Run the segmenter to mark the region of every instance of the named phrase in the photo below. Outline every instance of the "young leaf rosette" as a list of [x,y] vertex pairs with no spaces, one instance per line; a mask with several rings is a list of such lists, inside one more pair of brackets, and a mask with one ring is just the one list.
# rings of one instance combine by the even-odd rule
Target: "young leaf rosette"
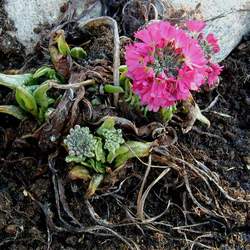
[[151,148],[153,144],[151,142],[125,141],[121,129],[115,128],[115,119],[112,117],[108,117],[96,131],[95,133],[92,133],[88,127],[82,127],[78,125],[71,129],[69,135],[64,139],[64,143],[68,151],[68,154],[65,162],[73,164],[73,168],[69,171],[69,177],[73,180],[80,179],[86,182],[89,182],[89,186],[86,193],[86,197],[88,198],[93,195],[98,187],[110,172],[121,169],[129,159],[136,157],[143,157],[148,156]]

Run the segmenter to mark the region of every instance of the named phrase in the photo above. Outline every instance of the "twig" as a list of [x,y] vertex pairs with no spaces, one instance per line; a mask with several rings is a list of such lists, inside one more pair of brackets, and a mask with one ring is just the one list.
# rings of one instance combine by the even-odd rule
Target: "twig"
[[74,88],[72,89],[79,88],[85,86],[87,86],[95,84],[95,81],[92,79],[88,80],[87,80],[77,83],[72,84],[68,84],[62,85],[64,84],[59,84],[57,81],[53,80],[48,80],[47,82],[50,88],[54,87],[52,88],[63,89],[70,89]]
[[209,224],[209,222],[201,222],[203,223],[198,223],[190,225],[179,226],[172,228],[176,230],[180,229],[184,229],[193,227],[197,227]]
[[[168,202],[167,206],[163,212],[156,216],[149,218],[151,217],[147,216],[147,219],[144,220],[144,223],[150,223],[154,222],[155,224],[155,221],[162,217],[169,209],[171,203],[169,199],[169,202]],[[171,227],[173,226],[169,224],[167,226]]]
[[143,219],[144,217],[144,210],[143,212],[144,208],[146,199],[150,191],[156,183],[158,183],[160,179],[162,179],[170,170],[170,168],[165,168],[167,169],[164,169],[160,175],[151,183],[143,194],[140,201],[138,202],[139,206],[138,206],[139,208],[137,212],[139,212],[140,217]]
[[224,138],[215,134],[214,134],[200,130],[198,127],[194,126],[193,127],[192,129],[194,129],[192,130],[202,135],[205,135],[209,137],[214,138],[221,140],[225,143],[227,143],[227,140]]
[[[231,201],[233,202],[248,203],[250,204],[250,201],[245,200],[241,198],[240,199],[236,199],[232,197],[219,185],[217,180],[216,180],[207,173],[205,171],[201,170],[200,171],[212,182],[213,182],[220,191],[225,197],[226,198]],[[197,160],[195,160],[197,164],[201,165],[199,166],[203,166],[205,165]]]
[[210,210],[206,208],[198,202],[198,201],[194,196],[191,189],[189,181],[187,176],[187,172],[185,170],[185,172],[184,176],[183,176],[186,187],[189,195],[192,200],[196,206],[200,208],[203,212],[213,217],[223,217],[215,212],[214,213],[210,211]]
[[[209,234],[206,234],[198,236],[193,242],[191,246],[190,250],[193,250],[195,244],[200,244],[202,243],[198,243],[197,240],[203,238],[213,238],[213,236],[210,232]],[[213,249],[213,247],[206,246],[207,249]],[[205,245],[204,246],[205,248]]]
[[101,218],[95,211],[93,207],[89,201],[89,199],[88,201],[86,198],[85,203],[88,209],[90,215],[93,220],[98,224],[102,226],[108,227],[111,228],[113,227],[113,224],[108,222],[108,221],[101,219]]
[[143,208],[144,208],[144,204],[141,203],[142,199],[144,187],[146,183],[147,178],[151,168],[151,163],[152,159],[151,155],[149,155],[148,164],[143,180],[143,181],[140,188],[137,199],[137,217],[141,219],[142,220],[146,219],[145,218]]
[[217,102],[218,102],[220,95],[217,95],[214,100],[210,103],[208,107],[200,111],[203,112],[207,112],[213,107],[214,107]]
[[233,117],[227,114],[215,111],[210,111],[213,113],[220,116],[227,118],[233,118]]
[[154,12],[154,19],[157,20],[159,19],[159,14],[157,9],[155,5],[151,3],[149,5],[149,11],[148,15],[150,13],[150,9],[153,8]]

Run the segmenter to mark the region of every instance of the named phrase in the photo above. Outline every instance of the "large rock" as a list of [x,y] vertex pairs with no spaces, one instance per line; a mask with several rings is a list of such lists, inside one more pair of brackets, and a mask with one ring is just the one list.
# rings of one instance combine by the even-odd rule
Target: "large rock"
[[[240,41],[243,35],[250,31],[250,0],[155,0],[161,9],[162,4],[158,4],[161,2],[176,9],[194,10],[200,2],[200,6],[198,12],[200,12],[200,17],[207,21],[207,32],[214,32],[219,39],[221,51],[216,57],[217,62],[223,60],[233,49]],[[5,9],[10,19],[13,20],[16,31],[7,33],[10,36],[16,36],[18,41],[26,48],[26,52],[31,52],[34,45],[38,38],[38,36],[34,31],[35,28],[47,22],[50,23],[54,22],[60,15],[60,7],[68,0],[5,0]],[[85,18],[101,16],[101,0],[74,0],[78,6],[78,15],[85,10]],[[86,11],[91,6],[91,11],[86,12]],[[150,0],[142,0],[146,2]]]
[[169,3],[175,8],[180,9],[192,9],[194,10],[197,5],[200,4],[199,10],[200,12],[200,16],[204,19],[202,20],[207,20],[207,25],[206,32],[213,32],[218,37],[221,49],[221,53],[217,54],[215,60],[220,61],[224,59],[237,45],[240,41],[244,35],[250,32],[250,0],[162,0]]
[[[5,5],[4,7],[8,15],[8,18],[12,20],[16,29],[16,32],[9,32],[11,36],[16,36],[17,40],[25,47],[27,53],[31,52],[35,43],[36,43],[38,39],[38,35],[34,32],[34,28],[35,29],[43,24],[48,23],[50,24],[56,21],[61,14],[60,8],[69,1],[65,0],[5,0]],[[77,14],[80,15],[84,11],[91,7],[91,11],[87,15],[93,17],[101,15],[101,5],[100,1],[92,0],[75,0],[77,8]]]

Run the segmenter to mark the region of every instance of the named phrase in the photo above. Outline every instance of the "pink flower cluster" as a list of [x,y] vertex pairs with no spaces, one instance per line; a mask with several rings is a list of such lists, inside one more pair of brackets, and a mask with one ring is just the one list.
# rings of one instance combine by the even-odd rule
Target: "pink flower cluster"
[[126,48],[126,63],[128,67],[128,71],[127,76],[133,80],[133,91],[140,97],[142,105],[147,105],[148,109],[152,111],[157,111],[162,107],[168,107],[174,105],[177,101],[188,99],[191,95],[190,91],[198,91],[203,84],[207,83],[211,85],[218,81],[218,77],[222,69],[219,65],[211,62],[211,54],[219,52],[219,48],[217,40],[212,33],[206,36],[202,33],[206,23],[199,21],[191,20],[186,22],[186,30],[176,27],[165,21],[159,21],[151,23],[145,28],[135,33],[135,36],[139,41],[129,45]]

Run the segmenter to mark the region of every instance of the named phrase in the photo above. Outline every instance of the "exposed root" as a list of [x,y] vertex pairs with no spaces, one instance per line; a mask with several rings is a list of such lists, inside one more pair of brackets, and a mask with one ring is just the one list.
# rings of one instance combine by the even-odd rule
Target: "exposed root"
[[63,89],[66,90],[71,89],[75,89],[76,87],[76,89],[80,88],[84,86],[87,86],[95,84],[95,81],[91,79],[92,80],[88,80],[76,83],[64,85],[60,84],[56,81],[52,80],[50,80],[47,82],[49,86],[49,88]]
[[217,139],[224,142],[225,143],[227,143],[227,140],[222,137],[215,134],[214,134],[207,132],[203,131],[197,127],[195,125],[194,127],[193,125],[192,130],[199,134],[208,136],[209,137]]
[[190,250],[193,250],[194,246],[197,245],[201,246],[207,249],[213,249],[213,247],[202,244],[198,242],[199,239],[206,238],[213,238],[213,235],[210,233],[202,235],[201,235],[196,238],[193,242],[191,246]]
[[146,170],[145,173],[142,184],[141,185],[137,198],[137,215],[139,219],[143,220],[144,218],[143,210],[144,206],[144,202],[143,205],[141,201],[142,199],[144,187],[146,183],[147,178],[151,168],[151,154],[149,157],[149,162]]
[[[121,194],[123,189],[130,181],[132,176],[126,177],[116,188],[99,195],[90,200],[85,200],[85,206],[94,224],[93,227],[79,221],[74,215],[67,201],[64,188],[64,183],[61,179],[56,169],[56,160],[58,156],[57,152],[49,157],[49,166],[52,177],[52,181],[54,189],[56,209],[56,213],[59,225],[55,223],[56,219],[49,206],[38,201],[28,192],[28,196],[40,206],[46,218],[48,239],[48,245],[50,245],[51,239],[51,234],[62,232],[89,233],[98,236],[112,237],[115,236],[131,249],[139,249],[136,243],[130,239],[124,237],[122,232],[126,228],[135,227],[145,235],[149,232],[170,235],[179,235],[175,240],[184,241],[187,246],[192,249],[197,246],[206,249],[213,249],[209,244],[213,236],[213,232],[205,232],[205,228],[211,224],[210,220],[201,221],[197,220],[197,216],[200,217],[204,214],[213,219],[213,223],[225,227],[230,221],[230,214],[221,208],[221,204],[218,200],[218,191],[224,195],[226,199],[232,202],[237,202],[248,203],[241,198],[233,198],[224,190],[220,183],[219,178],[202,163],[197,160],[191,155],[191,160],[185,160],[184,154],[189,153],[187,149],[174,146],[156,148],[151,152],[148,163],[138,158],[141,163],[146,166],[144,177],[142,180],[141,186],[135,200],[128,201]],[[109,206],[108,201],[109,197],[115,200],[115,204],[127,214],[126,219],[114,222],[112,219],[113,215],[113,208]],[[148,206],[152,199],[147,199],[152,195],[157,195],[157,197],[163,204],[161,213],[154,215],[148,211]],[[104,219],[103,214],[98,214],[92,201],[99,201],[105,197],[107,211]],[[183,195],[183,204],[179,205],[172,200],[171,191],[185,188]],[[172,211],[184,218],[183,224],[178,224],[171,215]],[[176,175],[176,181],[168,181],[171,175]],[[159,189],[164,189],[166,192],[161,193]],[[155,176],[156,171],[160,173]],[[202,186],[202,190],[198,188]],[[190,208],[190,201],[192,204]]]
[[219,99],[220,95],[217,95],[211,103],[210,103],[208,107],[200,111],[203,112],[209,112],[210,110],[211,109],[215,106]]
[[[149,163],[143,180],[137,200],[137,216],[140,220],[145,221],[145,217],[144,210],[145,202],[150,191],[157,182],[167,174],[170,170],[170,168],[167,168],[164,170],[162,172],[147,188],[143,194],[142,194],[145,184],[145,183],[151,167],[151,156],[149,156]],[[155,220],[156,220],[162,216],[162,214],[155,216],[155,218],[148,218],[146,221],[147,223],[152,222]],[[163,215],[165,212],[164,210]]]

